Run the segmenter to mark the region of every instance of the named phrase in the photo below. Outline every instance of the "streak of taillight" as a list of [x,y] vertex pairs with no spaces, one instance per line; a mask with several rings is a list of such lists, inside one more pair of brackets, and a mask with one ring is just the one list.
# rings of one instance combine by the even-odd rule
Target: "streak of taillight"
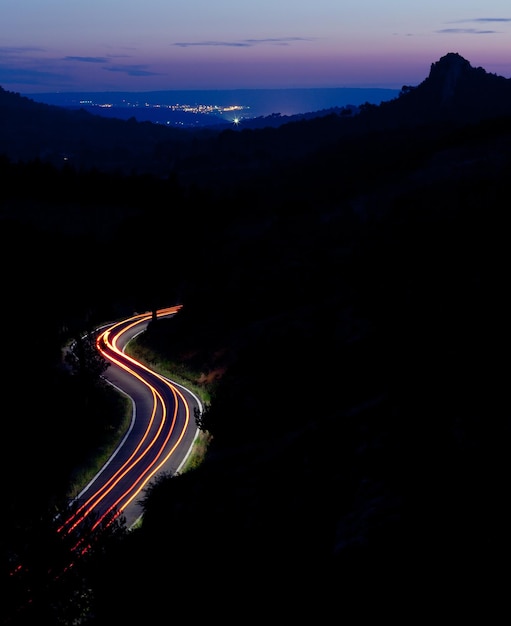
[[[155,443],[161,433],[166,417],[166,407],[161,394],[132,369],[105,351],[101,346],[102,342],[112,350],[124,359],[149,372],[154,373],[137,361],[126,355],[117,347],[117,342],[120,337],[134,326],[150,318],[152,314],[141,314],[130,318],[134,321],[119,333],[112,335],[115,328],[120,325],[125,325],[125,320],[109,328],[100,335],[97,340],[97,348],[103,355],[134,376],[149,387],[153,396],[153,408],[151,420],[142,438],[134,451],[123,465],[101,489],[96,492],[71,515],[58,530],[62,530],[74,520],[73,525],[68,528],[68,532],[72,531],[122,479],[135,465],[141,461]],[[153,476],[168,459],[184,435],[189,419],[189,408],[182,394],[162,376],[155,375],[168,385],[175,397],[178,393],[186,408],[186,419],[185,426],[176,444],[154,471],[152,471],[136,492],[123,504],[122,508],[126,507],[140,492],[149,479]],[[162,408],[162,420],[156,434],[141,456],[133,462],[131,462],[141,448],[149,433],[155,418],[157,403],[156,397],[160,401]],[[144,474],[140,475],[108,511],[94,524],[93,529],[117,506],[152,467],[154,463],[149,466]],[[176,401],[172,424],[168,435],[160,449],[159,455],[168,442],[174,428],[177,412],[177,401]],[[181,305],[157,311],[158,317],[176,313],[182,306]],[[87,510],[83,512],[87,506]]]
[[[147,368],[140,363],[124,354],[117,347],[117,341],[120,336],[135,325],[151,318],[152,314],[143,313],[132,317],[133,323],[115,336],[112,342],[109,338],[113,329],[125,324],[127,320],[114,325],[101,334],[97,342],[97,348],[102,354],[130,373],[138,378],[151,389],[153,396],[153,409],[150,423],[136,449],[125,463],[123,467],[132,459],[147,437],[152,425],[156,412],[156,395],[162,403],[162,423],[156,437],[152,440],[155,442],[160,432],[166,417],[166,408],[161,394],[157,393],[155,388],[145,381],[134,371],[118,360],[107,354],[100,346],[100,339],[115,353],[121,355],[123,359],[132,363],[138,367],[153,374],[167,385],[175,396],[179,395],[186,409],[186,416],[185,425],[176,443],[165,457],[149,475],[136,492],[123,504],[124,508],[135,498],[147,482],[164,464],[174,451],[182,439],[189,421],[189,407],[183,395],[171,382]],[[59,533],[72,521],[76,519],[79,512],[83,511],[98,494],[105,489],[105,485],[89,499],[58,529]],[[182,304],[157,311],[158,317],[177,313],[182,308]],[[160,453],[164,448],[174,428],[178,410],[178,404],[176,400],[172,426],[164,444],[160,449]],[[68,531],[69,532],[93,510],[94,506],[90,506],[80,518]],[[94,524],[94,529],[116,506],[121,498]],[[20,563],[10,572],[11,576],[21,573],[24,569]],[[79,546],[85,542],[86,538],[82,536],[71,550],[75,553]],[[80,554],[85,553],[90,547],[90,541],[81,549]],[[70,562],[64,569],[62,573],[73,567],[74,563]],[[107,525],[112,523],[116,518],[112,518]],[[153,462],[146,472],[154,466]],[[123,497],[130,491],[126,490]],[[32,598],[26,603],[31,604]],[[59,579],[59,574],[54,576]]]
[[[158,376],[171,390],[175,398],[177,394],[182,398],[186,411],[186,417],[184,426],[179,436],[177,441],[169,451],[162,459],[154,469],[152,469],[154,464],[156,460],[145,470],[144,475],[151,471],[137,490],[133,492],[129,499],[124,502],[120,510],[124,509],[131,503],[144,487],[147,483],[161,468],[166,463],[181,441],[184,436],[189,420],[189,408],[183,396],[176,387],[166,380],[158,375]],[[178,406],[176,401],[172,425],[161,447],[156,459],[158,459],[165,448],[173,432],[178,411]],[[122,497],[116,502],[112,508],[117,507],[122,499],[131,489],[125,492]],[[138,480],[133,483],[132,487],[143,478],[142,474]]]
[[[154,422],[157,408],[157,399],[161,402],[162,408],[162,420],[153,441],[154,442],[161,432],[165,421],[166,409],[162,397],[152,386],[148,385],[153,395],[153,407],[151,417],[143,436],[130,456],[111,478],[97,491],[84,502],[64,523],[58,530],[60,532],[74,520],[74,523],[67,529],[70,533],[86,516],[90,514],[95,507],[137,463],[141,461],[148,452],[153,444],[151,442],[143,453],[132,463],[133,460],[139,452],[147,438]],[[141,377],[116,359],[111,359],[127,371],[131,373],[145,383]]]

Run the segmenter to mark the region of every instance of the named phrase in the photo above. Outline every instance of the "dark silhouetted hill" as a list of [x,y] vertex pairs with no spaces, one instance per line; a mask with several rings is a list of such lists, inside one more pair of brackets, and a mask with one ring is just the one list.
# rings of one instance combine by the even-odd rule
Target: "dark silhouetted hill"
[[135,171],[165,176],[171,171],[182,178],[185,183],[198,182],[215,184],[232,182],[231,172],[242,178],[264,170],[272,170],[282,162],[296,161],[361,133],[376,132],[435,124],[438,128],[428,130],[434,134],[446,128],[438,124],[449,125],[450,129],[511,114],[511,81],[474,67],[459,54],[449,53],[432,65],[429,76],[417,86],[403,86],[399,97],[375,105],[367,103],[357,108],[334,109],[285,119],[278,115],[248,120],[236,128],[225,128],[221,125],[206,129],[178,129],[148,122],[104,118],[81,110],[69,110],[56,106],[37,103],[12,92],[0,90],[0,153],[13,160],[38,158],[59,165],[65,161],[79,167],[105,169],[130,173]]
[[[267,128],[170,135],[137,122],[130,154],[135,154],[136,133],[155,133],[146,145],[169,177],[125,176],[58,168],[40,161],[28,164],[0,160],[3,179],[1,249],[4,272],[4,352],[15,366],[3,375],[13,406],[6,414],[26,417],[5,420],[5,439],[26,452],[25,432],[52,433],[44,448],[33,442],[24,458],[25,477],[9,472],[7,506],[11,531],[2,535],[25,547],[34,531],[25,525],[15,493],[42,501],[41,468],[57,477],[62,443],[55,434],[65,428],[67,464],[91,422],[75,421],[72,394],[57,414],[40,419],[46,368],[46,345],[55,349],[70,323],[87,325],[108,312],[179,302],[184,306],[173,319],[157,321],[138,340],[210,393],[211,403],[202,419],[213,438],[203,465],[178,477],[163,477],[145,493],[143,526],[73,571],[81,586],[66,590],[67,598],[91,601],[90,626],[119,622],[157,623],[178,602],[186,602],[195,618],[228,620],[309,617],[315,621],[384,618],[403,624],[423,619],[426,614],[472,617],[477,609],[507,609],[506,565],[511,555],[507,502],[511,436],[505,364],[509,340],[507,201],[511,163],[509,81],[474,68],[458,54],[448,54],[432,66],[430,74],[418,87],[404,87],[400,96],[378,106],[364,105],[356,115],[332,114]],[[22,375],[25,356],[29,354],[39,391],[31,401]],[[3,93],[1,98],[63,122],[58,110],[36,109],[15,95]],[[74,223],[64,234],[44,216]],[[26,333],[36,315],[43,323],[44,333]],[[44,403],[59,406],[57,382]],[[113,120],[90,121],[85,122],[108,131]],[[115,130],[128,132],[130,122],[115,122]],[[44,606],[53,618],[61,605]],[[62,183],[70,193],[58,195]]]
[[482,67],[475,68],[465,59],[457,53],[449,53],[436,62],[432,64],[429,76],[416,87],[403,87],[399,98],[382,105],[380,115],[389,122],[416,125],[420,123],[445,122],[457,125],[477,122],[482,120],[511,114],[511,80],[485,71]]
[[116,171],[127,174],[136,171],[159,173],[163,170],[167,174],[168,163],[160,163],[154,147],[164,140],[179,140],[179,131],[148,122],[137,122],[134,118],[129,120],[109,119],[92,114],[84,110],[69,110],[61,107],[39,103],[15,93],[0,89],[0,153],[13,161],[38,159],[61,167],[65,164],[73,164],[76,168]]
[[[160,559],[184,562],[182,585],[175,581],[172,589],[188,598],[188,583],[200,563],[205,615],[225,615],[225,599],[234,595],[259,616],[273,610],[288,617],[330,615],[392,618],[400,623],[439,609],[465,616],[506,604],[500,565],[511,553],[505,518],[511,423],[506,413],[504,374],[498,354],[507,343],[505,291],[509,254],[506,239],[506,192],[511,165],[511,126],[505,103],[509,82],[474,69],[456,54],[440,59],[422,85],[379,107],[368,106],[346,124],[336,116],[292,124],[260,133],[229,133],[218,136],[218,147],[239,155],[240,142],[263,151],[274,140],[273,168],[240,186],[234,200],[225,195],[222,209],[230,215],[227,228],[215,231],[197,266],[203,269],[177,318],[154,325],[143,340],[154,350],[202,372],[204,381],[219,377],[206,423],[214,438],[206,461],[197,471],[158,483],[147,495],[145,522],[129,553],[113,562],[102,587],[105,607],[122,611],[128,577],[130,590],[162,598],[150,611],[155,617],[165,604],[168,579],[148,575]],[[478,92],[483,83],[500,101],[497,105]],[[296,147],[299,157],[279,160],[279,147],[290,154]],[[178,534],[181,542],[164,542],[170,531]],[[413,597],[413,608],[400,600]]]

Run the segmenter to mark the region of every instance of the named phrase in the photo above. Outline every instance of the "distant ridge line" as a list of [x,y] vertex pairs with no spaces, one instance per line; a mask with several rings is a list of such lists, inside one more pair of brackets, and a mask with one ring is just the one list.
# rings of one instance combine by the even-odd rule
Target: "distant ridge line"
[[22,95],[38,102],[60,106],[79,106],[81,100],[94,100],[98,104],[110,103],[116,106],[127,106],[127,102],[132,102],[168,105],[189,99],[191,104],[201,103],[214,104],[221,106],[236,104],[249,108],[252,116],[269,115],[279,113],[283,115],[293,115],[352,105],[357,106],[364,103],[379,104],[383,101],[391,100],[399,95],[400,89],[353,87],[330,87],[326,88],[289,88],[184,90],[134,91],[97,91],[26,93]]

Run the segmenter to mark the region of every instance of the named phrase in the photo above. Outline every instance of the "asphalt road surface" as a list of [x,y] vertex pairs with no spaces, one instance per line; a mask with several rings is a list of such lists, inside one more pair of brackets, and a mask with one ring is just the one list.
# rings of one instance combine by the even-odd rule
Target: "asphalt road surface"
[[[119,516],[124,516],[128,528],[134,525],[143,513],[140,500],[150,482],[163,473],[176,474],[190,452],[197,433],[194,409],[202,410],[200,400],[187,389],[154,372],[125,354],[124,349],[130,340],[145,329],[151,318],[151,312],[146,312],[102,328],[98,332],[97,347],[110,364],[104,376],[113,385],[131,398],[133,405],[132,421],[128,432],[104,467],[79,495],[74,503],[73,513],[63,526],[75,529],[81,524],[93,529],[100,524]],[[158,317],[174,315],[180,307],[171,307],[157,312]]]

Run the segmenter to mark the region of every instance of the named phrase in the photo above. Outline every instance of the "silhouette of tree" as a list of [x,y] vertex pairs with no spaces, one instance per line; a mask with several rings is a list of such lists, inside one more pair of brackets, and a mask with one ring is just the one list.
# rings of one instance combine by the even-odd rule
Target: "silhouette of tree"
[[94,332],[89,332],[83,335],[78,335],[65,355],[65,361],[71,368],[74,374],[85,383],[96,385],[100,382],[102,376],[110,364],[99,352],[96,348],[96,336]]

